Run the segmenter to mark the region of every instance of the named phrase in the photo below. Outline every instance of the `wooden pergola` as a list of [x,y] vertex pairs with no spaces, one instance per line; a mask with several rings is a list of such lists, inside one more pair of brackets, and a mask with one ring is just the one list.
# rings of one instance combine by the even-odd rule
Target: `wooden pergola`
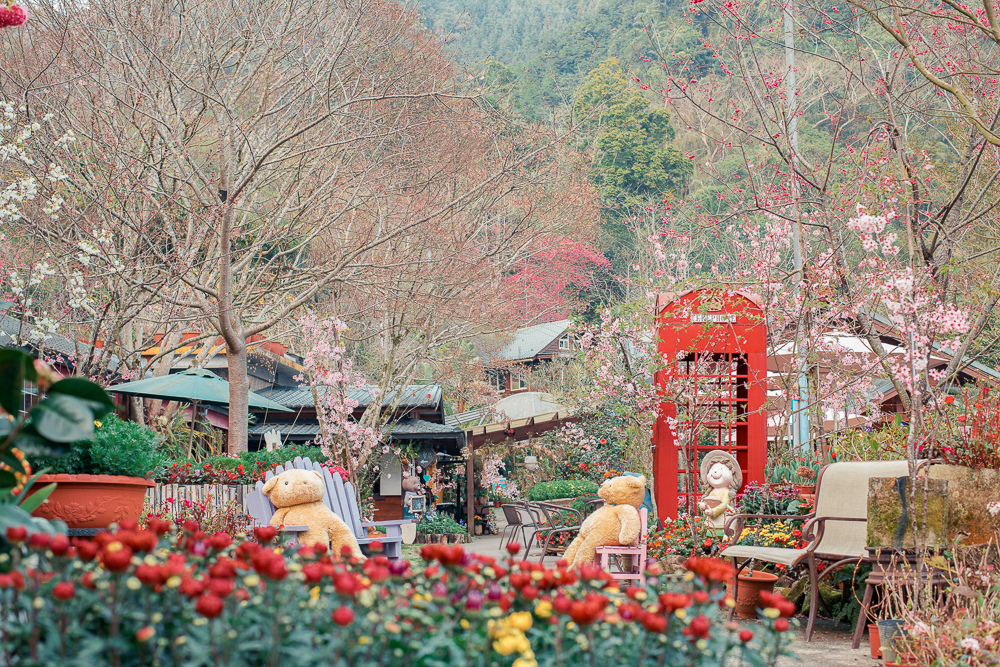
[[471,427],[464,429],[466,444],[469,449],[466,471],[467,493],[467,525],[471,536],[475,520],[474,483],[474,451],[482,447],[505,442],[509,440],[517,442],[527,440],[546,432],[561,428],[564,424],[579,422],[581,418],[566,411],[557,411],[524,418]]

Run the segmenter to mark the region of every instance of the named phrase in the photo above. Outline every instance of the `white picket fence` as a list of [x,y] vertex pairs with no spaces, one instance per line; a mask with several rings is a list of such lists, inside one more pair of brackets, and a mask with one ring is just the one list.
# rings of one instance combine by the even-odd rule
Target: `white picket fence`
[[147,504],[153,508],[159,509],[171,504],[167,499],[172,499],[175,506],[183,505],[186,501],[216,506],[237,505],[244,514],[248,514],[246,499],[254,487],[247,485],[198,485],[159,484],[148,489],[146,497]]

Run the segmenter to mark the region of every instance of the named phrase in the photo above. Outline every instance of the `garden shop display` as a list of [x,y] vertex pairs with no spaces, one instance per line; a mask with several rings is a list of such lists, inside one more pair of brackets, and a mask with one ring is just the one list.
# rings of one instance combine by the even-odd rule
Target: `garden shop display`
[[345,552],[357,558],[363,557],[359,544],[350,527],[323,503],[325,488],[323,478],[314,470],[289,469],[268,480],[262,487],[262,491],[276,508],[270,522],[270,526],[295,525],[306,525],[310,529],[299,535],[298,540],[304,545],[331,547],[335,553]]
[[608,503],[597,510],[584,520],[577,535],[567,548],[565,554],[566,561],[575,566],[594,563],[597,547],[608,545],[631,546],[637,544],[641,529],[641,521],[638,509],[643,503],[645,496],[645,476],[621,476],[609,479],[600,486],[598,495]]
[[152,519],[145,530],[130,524],[87,541],[14,529],[6,532],[7,554],[0,576],[0,616],[23,621],[4,624],[0,640],[0,661],[4,664],[62,666],[89,661],[121,667],[136,665],[235,666],[280,664],[389,667],[451,664],[475,667],[577,665],[767,665],[788,654],[789,611],[777,596],[763,612],[763,622],[745,628],[725,623],[724,583],[733,573],[728,563],[712,559],[690,559],[685,580],[657,580],[655,576],[628,596],[618,595],[609,576],[593,565],[574,570],[514,560],[520,546],[510,545],[511,558],[501,560],[465,552],[461,546],[428,545],[421,548],[422,563],[390,562],[384,557],[342,559],[319,546],[280,551],[270,544],[277,532],[269,527],[254,530],[259,542],[238,540],[225,533],[205,534],[196,523],[179,526]]
[[735,514],[735,497],[743,482],[742,474],[739,464],[731,454],[722,450],[712,450],[705,455],[701,467],[702,480],[710,489],[698,504],[699,509],[705,514],[711,526],[721,535],[727,516]]

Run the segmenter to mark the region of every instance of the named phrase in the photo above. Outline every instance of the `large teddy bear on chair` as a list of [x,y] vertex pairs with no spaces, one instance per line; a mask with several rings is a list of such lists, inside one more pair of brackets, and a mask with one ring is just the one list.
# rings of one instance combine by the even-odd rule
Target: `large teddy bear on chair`
[[269,522],[271,526],[290,525],[306,525],[310,529],[299,535],[299,543],[306,545],[324,544],[330,547],[333,554],[340,555],[342,545],[349,545],[352,557],[363,558],[359,545],[352,531],[345,522],[329,509],[323,502],[325,488],[321,474],[313,470],[290,469],[270,479],[263,485],[262,491],[277,508]]
[[598,495],[605,500],[607,504],[598,509],[583,521],[577,536],[565,551],[564,559],[572,566],[594,563],[597,547],[608,545],[631,546],[637,544],[642,529],[639,510],[645,499],[645,476],[620,476],[606,480],[599,488]]

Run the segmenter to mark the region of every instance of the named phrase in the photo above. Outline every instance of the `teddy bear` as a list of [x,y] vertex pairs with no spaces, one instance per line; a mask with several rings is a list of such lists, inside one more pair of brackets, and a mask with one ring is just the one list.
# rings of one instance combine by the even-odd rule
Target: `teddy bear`
[[299,535],[299,543],[305,545],[323,544],[329,546],[333,554],[340,555],[342,545],[349,545],[352,556],[359,558],[364,557],[356,538],[346,523],[326,506],[323,501],[325,490],[324,482],[319,472],[312,470],[290,469],[268,480],[263,486],[262,491],[276,508],[270,522],[271,526],[290,525],[305,525],[310,529]]
[[644,503],[646,479],[643,475],[638,476],[621,476],[608,479],[599,488],[598,495],[605,500],[607,504],[598,509],[583,521],[577,536],[566,549],[564,559],[572,566],[594,563],[597,546],[615,545],[630,546],[637,544],[641,531],[641,522],[638,508]]

